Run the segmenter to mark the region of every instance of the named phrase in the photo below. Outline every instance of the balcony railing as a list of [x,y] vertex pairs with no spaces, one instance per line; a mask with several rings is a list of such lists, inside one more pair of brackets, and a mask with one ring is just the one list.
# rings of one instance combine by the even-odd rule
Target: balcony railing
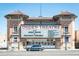
[[68,32],[63,32],[62,36],[63,34],[65,36],[66,35],[70,36],[70,33]]
[[12,35],[19,35],[19,34],[18,30],[17,32],[12,32]]

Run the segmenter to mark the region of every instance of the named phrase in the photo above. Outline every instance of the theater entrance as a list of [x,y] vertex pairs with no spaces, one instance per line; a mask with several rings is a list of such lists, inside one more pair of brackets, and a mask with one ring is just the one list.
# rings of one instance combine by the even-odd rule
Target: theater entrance
[[25,45],[26,49],[30,48],[34,45],[41,45],[41,48],[46,49],[55,49],[56,48],[55,45],[55,39],[27,39],[27,41],[23,43],[25,43],[24,47]]

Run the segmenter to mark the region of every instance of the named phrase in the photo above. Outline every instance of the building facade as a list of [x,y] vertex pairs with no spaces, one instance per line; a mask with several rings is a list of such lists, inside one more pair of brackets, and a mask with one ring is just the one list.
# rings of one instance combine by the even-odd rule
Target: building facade
[[78,49],[79,49],[79,30],[76,30],[75,33],[75,48]]
[[0,35],[0,50],[8,49],[7,48],[7,42],[6,35]]
[[75,33],[74,26],[75,18],[78,17],[74,14],[70,12],[66,11],[60,13],[60,14],[50,17],[31,17],[22,13],[21,11],[15,11],[11,13],[6,15],[5,17],[7,18],[7,36],[8,48],[9,50],[18,51],[22,51],[26,50],[23,48],[30,45],[38,44],[44,47],[48,46],[50,48],[52,45],[52,49],[57,49],[68,50],[75,49]]

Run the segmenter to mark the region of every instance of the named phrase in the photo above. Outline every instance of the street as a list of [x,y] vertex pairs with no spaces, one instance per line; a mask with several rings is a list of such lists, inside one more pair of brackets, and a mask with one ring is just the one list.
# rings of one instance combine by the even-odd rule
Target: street
[[70,50],[66,51],[62,50],[55,50],[51,51],[0,51],[0,56],[79,56],[79,50]]

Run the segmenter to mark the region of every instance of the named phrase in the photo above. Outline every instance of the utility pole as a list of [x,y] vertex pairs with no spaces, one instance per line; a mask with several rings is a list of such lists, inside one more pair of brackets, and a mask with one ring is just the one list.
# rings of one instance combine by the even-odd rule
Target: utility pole
[[67,50],[67,42],[66,39],[67,41],[66,36],[66,32],[65,34],[65,50]]
[[42,17],[42,4],[40,2],[40,16],[38,17]]
[[64,32],[64,36],[65,46],[65,50],[67,50],[67,46],[68,38],[67,36],[68,32],[68,27],[66,26],[63,28],[65,29]]

